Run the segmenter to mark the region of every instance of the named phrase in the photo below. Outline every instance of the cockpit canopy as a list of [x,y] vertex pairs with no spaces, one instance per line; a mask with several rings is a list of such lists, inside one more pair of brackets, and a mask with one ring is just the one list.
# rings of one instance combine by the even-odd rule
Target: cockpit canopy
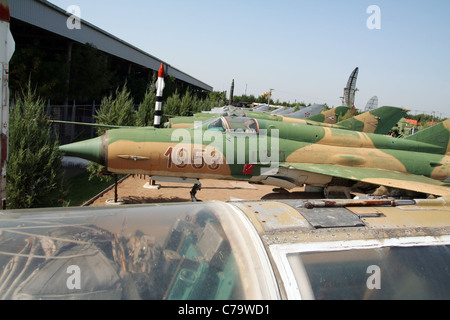
[[243,117],[221,117],[214,120],[208,125],[207,129],[215,131],[237,133],[259,133],[259,126],[257,120],[253,118]]
[[223,114],[223,116],[230,117],[247,117],[247,115],[243,110],[237,109],[233,109],[235,110],[227,111],[227,112]]

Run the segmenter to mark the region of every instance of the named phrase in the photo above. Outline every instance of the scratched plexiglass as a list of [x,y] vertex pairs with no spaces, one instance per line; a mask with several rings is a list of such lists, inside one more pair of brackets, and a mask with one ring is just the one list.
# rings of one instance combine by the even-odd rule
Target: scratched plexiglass
[[224,204],[197,204],[176,204],[165,206],[137,206],[34,210],[28,211],[13,211],[0,216],[0,299],[111,299],[194,300],[259,299],[269,298],[265,293],[264,275],[254,281],[255,273],[248,271],[259,266],[253,266],[255,254],[249,252],[252,248],[245,236],[231,236],[237,240],[230,241],[231,237],[227,233],[236,233],[242,226],[230,216],[234,213]]

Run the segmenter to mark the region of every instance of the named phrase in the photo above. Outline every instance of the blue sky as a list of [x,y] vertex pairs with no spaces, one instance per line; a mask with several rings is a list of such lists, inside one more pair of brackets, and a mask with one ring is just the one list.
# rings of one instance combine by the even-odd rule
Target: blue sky
[[[218,91],[229,90],[233,78],[235,82],[235,95],[246,93],[258,96],[263,92],[275,88],[273,99],[282,101],[314,103],[327,103],[331,106],[338,106],[349,75],[356,66],[360,68],[357,86],[360,91],[356,94],[356,107],[363,109],[372,96],[378,96],[380,105],[389,105],[450,116],[450,0],[417,1],[413,0],[282,0],[275,1],[255,0],[137,0],[128,1],[107,0],[50,0],[63,9],[76,4],[81,10],[81,18],[212,86]],[[366,9],[371,5],[377,5],[380,9],[381,30],[369,30],[366,22],[371,16]]]

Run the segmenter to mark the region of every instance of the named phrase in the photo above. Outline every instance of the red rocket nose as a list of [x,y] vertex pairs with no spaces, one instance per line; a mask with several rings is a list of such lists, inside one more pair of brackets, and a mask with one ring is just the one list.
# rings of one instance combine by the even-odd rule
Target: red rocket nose
[[10,12],[8,0],[0,0],[0,20],[9,21],[10,21]]
[[160,68],[158,73],[158,77],[160,78],[164,78],[165,74],[164,73],[164,67],[163,63],[161,63]]

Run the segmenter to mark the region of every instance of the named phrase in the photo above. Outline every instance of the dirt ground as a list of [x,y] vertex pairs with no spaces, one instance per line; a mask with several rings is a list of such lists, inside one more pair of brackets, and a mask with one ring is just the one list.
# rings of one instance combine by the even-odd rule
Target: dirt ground
[[[205,202],[214,200],[223,201],[227,201],[239,199],[246,200],[276,199],[287,198],[312,198],[315,194],[304,193],[304,188],[296,188],[288,191],[290,193],[273,193],[274,186],[255,185],[245,182],[233,181],[211,180],[199,180],[202,186],[201,190],[197,192],[197,199]],[[191,202],[190,192],[192,188],[192,184],[164,182],[155,182],[161,185],[160,189],[149,189],[144,187],[149,181],[148,177],[145,179],[138,176],[130,176],[122,181],[118,186],[118,198],[126,204],[157,203],[184,202]],[[108,205],[107,200],[114,199],[114,187],[93,202],[90,206],[103,206]]]

